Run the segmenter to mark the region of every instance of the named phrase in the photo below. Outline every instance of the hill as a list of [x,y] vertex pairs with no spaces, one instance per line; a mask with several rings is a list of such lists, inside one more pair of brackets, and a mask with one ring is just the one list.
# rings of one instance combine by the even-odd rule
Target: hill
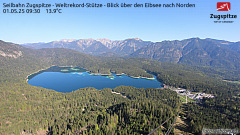
[[[158,80],[170,86],[179,87],[194,91],[201,91],[214,94],[216,98],[212,99],[205,99],[199,104],[188,104],[183,110],[182,116],[186,117],[191,123],[191,132],[196,133],[200,133],[202,127],[206,127],[217,128],[221,127],[234,128],[240,128],[239,121],[239,111],[240,101],[238,97],[240,90],[240,84],[222,81],[229,77],[227,72],[207,67],[190,66],[174,63],[161,62],[154,60],[142,58],[137,58],[101,57],[97,57],[62,48],[46,48],[37,50],[23,47],[16,44],[0,41],[0,48],[1,52],[0,59],[0,134],[35,134],[39,133],[48,134],[126,134],[147,134],[165,120],[173,116],[178,112],[181,105],[179,98],[176,93],[167,89],[138,89],[133,87],[123,86],[118,87],[112,90],[122,93],[128,97],[128,99],[113,93],[111,89],[98,90],[90,87],[77,90],[70,93],[61,93],[48,89],[29,85],[26,81],[26,77],[30,74],[42,69],[45,69],[51,66],[70,66],[87,68],[90,72],[99,73],[107,73],[111,72],[122,73],[132,76],[152,76],[149,73],[156,75]],[[166,128],[170,126],[173,118],[162,128],[156,132],[160,133],[166,133]],[[240,76],[233,72],[230,76],[237,78]],[[201,118],[203,113],[206,118]]]
[[222,40],[210,39],[209,38],[205,39],[194,38],[182,40],[167,41],[157,42],[143,41],[137,38],[131,38],[124,40],[114,40],[112,41],[108,39],[91,39],[69,40],[65,40],[55,41],[47,43],[43,43],[25,44],[24,46],[31,48],[39,49],[44,48],[62,48],[71,49],[80,52],[88,54],[103,56],[114,57],[118,56],[131,57],[137,57],[148,58],[160,61],[161,62],[167,62],[178,63],[196,66],[207,66],[212,67],[218,69],[239,70],[240,64],[240,46],[239,42],[231,42]]
[[108,39],[82,39],[78,40],[65,40],[55,41],[47,43],[40,43],[26,44],[22,44],[27,47],[36,49],[47,48],[63,48],[70,49],[84,53],[88,54],[97,55],[102,55],[106,53],[116,53],[121,56],[124,56],[130,54],[144,46],[152,42],[149,42],[143,41],[140,39],[132,39],[120,40],[116,40],[112,41]]
[[222,69],[239,70],[240,66],[240,54],[237,50],[238,46],[239,43],[235,43],[224,41],[211,39],[207,39],[191,38],[193,39],[188,39],[180,41],[177,40],[173,41],[166,41],[154,43],[150,45],[144,47],[138,50],[129,56],[138,57],[149,58],[163,62],[169,62],[178,63],[197,66],[206,66],[213,67],[217,69]]

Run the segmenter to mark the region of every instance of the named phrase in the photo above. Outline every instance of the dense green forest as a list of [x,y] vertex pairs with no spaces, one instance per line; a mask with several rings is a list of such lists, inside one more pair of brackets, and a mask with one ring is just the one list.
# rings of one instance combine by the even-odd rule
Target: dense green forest
[[228,99],[222,98],[216,98],[214,99],[204,99],[201,104],[198,104],[190,103],[184,108],[182,109],[186,112],[181,115],[186,116],[189,121],[191,121],[190,129],[191,129],[193,133],[197,134],[201,134],[201,132],[202,128],[219,129],[237,129],[237,127],[239,132],[240,126],[240,121],[239,117],[240,109],[240,103],[239,99],[235,98],[226,98]]
[[[216,127],[229,128],[236,128],[240,129],[239,120],[239,109],[240,101],[239,97],[240,91],[240,85],[222,80],[239,81],[239,72],[235,71],[230,72],[214,69],[207,67],[198,67],[167,63],[161,63],[157,61],[141,58],[114,58],[96,57],[65,49],[42,49],[38,50],[28,49],[14,44],[6,43],[1,41],[0,46],[3,51],[10,54],[17,51],[21,51],[22,55],[16,58],[0,56],[0,134],[6,135],[11,134],[30,133],[34,134],[47,132],[49,134],[81,134],[147,134],[162,123],[164,121],[177,113],[181,103],[176,93],[167,89],[139,89],[132,87],[120,86],[112,90],[118,92],[128,97],[126,98],[112,93],[110,89],[97,90],[94,88],[88,88],[80,89],[70,93],[61,93],[39,87],[31,86],[26,82],[27,76],[42,69],[46,69],[52,66],[64,66],[81,67],[85,68],[92,73],[109,73],[114,72],[118,74],[124,73],[130,76],[152,77],[151,73],[157,76],[158,80],[168,85],[176,87],[180,87],[195,91],[201,91],[214,94],[216,98],[212,99],[205,99],[198,103],[190,103],[181,108],[182,112],[181,115],[187,118],[191,123],[190,125],[192,133],[200,133],[203,127],[216,128]],[[160,134],[166,132],[166,129],[174,119],[170,119],[163,128],[156,132]]]

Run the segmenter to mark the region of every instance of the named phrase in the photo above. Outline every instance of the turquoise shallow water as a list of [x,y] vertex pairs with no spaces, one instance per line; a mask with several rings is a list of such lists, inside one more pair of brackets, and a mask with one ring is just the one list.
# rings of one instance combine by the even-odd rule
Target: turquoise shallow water
[[74,91],[81,88],[89,87],[93,87],[100,90],[100,89],[107,88],[112,88],[112,89],[118,86],[124,85],[125,86],[131,86],[139,88],[159,88],[161,87],[161,83],[155,79],[151,80],[150,79],[136,78],[132,78],[126,75],[118,76],[114,74],[111,74],[115,77],[111,78],[107,76],[95,75],[91,75],[87,72],[72,72],[68,73],[58,72],[43,72],[39,74],[38,74],[30,79],[28,82],[30,85],[42,87],[55,90],[56,91],[65,93],[68,92]]

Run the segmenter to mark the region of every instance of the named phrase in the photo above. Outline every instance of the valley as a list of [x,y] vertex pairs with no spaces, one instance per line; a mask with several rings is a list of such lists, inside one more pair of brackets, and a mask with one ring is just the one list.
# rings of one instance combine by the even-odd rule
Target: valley
[[[216,98],[204,98],[198,103],[194,103],[190,102],[181,107],[181,111],[180,116],[187,119],[188,125],[188,132],[195,134],[200,134],[203,127],[212,128],[225,128],[240,129],[239,113],[240,99],[238,97],[240,89],[240,84],[228,81],[239,81],[238,60],[239,58],[236,51],[230,51],[226,44],[233,45],[238,44],[224,41],[206,39],[191,39],[180,41],[172,41],[166,42],[181,47],[185,42],[185,47],[192,45],[196,49],[184,48],[187,64],[179,63],[183,58],[178,62],[178,56],[174,57],[167,53],[171,59],[170,61],[161,62],[154,54],[151,60],[148,55],[139,57],[126,57],[134,54],[146,54],[141,46],[150,47],[158,47],[165,42],[159,43],[152,43],[134,39],[130,41],[139,43],[137,50],[132,43],[133,47],[127,51],[121,51],[120,55],[125,57],[103,57],[81,53],[75,50],[63,48],[27,48],[21,45],[0,41],[0,64],[0,134],[6,135],[11,134],[35,134],[38,132],[44,132],[44,134],[148,134],[166,120],[179,113],[178,107],[182,106],[182,102],[177,93],[167,88],[137,88],[130,86],[119,86],[112,88],[105,88],[100,90],[92,87],[83,88],[67,93],[57,92],[53,90],[29,85],[26,81],[27,76],[43,69],[47,72],[52,65],[59,67],[81,67],[88,70],[91,74],[125,74],[128,76],[151,78],[155,76],[158,81],[172,87],[190,90],[193,92],[203,92],[209,94],[213,94]],[[156,134],[162,134],[166,133],[168,128],[174,120],[173,118],[156,131]],[[206,43],[210,40],[213,45],[213,55],[202,51],[212,47]],[[117,47],[103,39],[110,48]],[[96,42],[97,46],[104,48],[101,44],[95,41],[90,42]],[[194,58],[199,59],[197,58],[205,58],[197,62]],[[123,41],[114,41],[115,45]],[[70,71],[63,69],[65,74]],[[175,49],[169,48],[168,52]],[[191,53],[197,57],[191,57]],[[206,64],[201,64],[204,60]],[[233,62],[234,60],[235,64],[228,64]],[[91,41],[82,41],[84,43]],[[204,42],[205,46],[200,44]],[[219,45],[224,47],[215,47]],[[206,62],[205,55],[208,59]],[[158,51],[160,49],[152,49]]]
[[132,86],[138,88],[161,88],[161,83],[157,81],[154,77],[150,78],[151,79],[146,78],[130,77],[123,74],[119,75],[113,74],[115,73],[101,75],[103,74],[95,74],[93,73],[89,74],[86,69],[79,68],[65,67],[49,67],[51,68],[45,70],[45,72],[41,71],[28,77],[30,79],[27,81],[30,85],[42,87],[55,90],[59,92],[64,92],[62,93],[71,92],[78,89],[88,87],[93,87],[100,90],[106,88],[110,88],[112,89],[119,86],[123,85],[128,86]]
[[103,39],[68,39],[46,43],[29,43],[22,45],[31,48],[39,49],[44,48],[63,48],[70,49],[84,53],[94,55],[113,57],[119,56],[126,57],[133,57],[148,58],[156,60],[162,62],[168,62],[185,64],[195,66],[206,66],[216,68],[218,69],[239,70],[240,65],[239,61],[240,56],[239,52],[240,46],[239,42],[232,42],[207,38],[206,39],[194,38],[186,39],[182,40],[166,41],[158,42],[144,41],[138,38],[131,38],[123,40],[110,40],[105,38]]

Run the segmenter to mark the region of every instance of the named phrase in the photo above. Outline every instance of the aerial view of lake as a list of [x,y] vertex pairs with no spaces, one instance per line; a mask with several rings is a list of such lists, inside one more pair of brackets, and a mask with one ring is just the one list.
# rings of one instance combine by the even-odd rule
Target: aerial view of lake
[[66,68],[62,69],[58,67],[58,69],[57,70],[55,66],[55,69],[51,67],[50,69],[39,72],[30,76],[28,82],[30,85],[37,86],[49,89],[52,89],[56,91],[65,93],[67,92],[71,92],[81,88],[89,87],[93,87],[100,90],[106,88],[112,88],[112,89],[118,86],[124,85],[125,86],[132,86],[138,88],[161,88],[161,83],[157,80],[155,76],[153,77],[156,79],[135,78],[130,77],[125,75],[120,76],[112,73],[113,76],[109,77],[109,76],[96,75],[92,75],[89,73],[85,71],[87,70],[80,68]]

